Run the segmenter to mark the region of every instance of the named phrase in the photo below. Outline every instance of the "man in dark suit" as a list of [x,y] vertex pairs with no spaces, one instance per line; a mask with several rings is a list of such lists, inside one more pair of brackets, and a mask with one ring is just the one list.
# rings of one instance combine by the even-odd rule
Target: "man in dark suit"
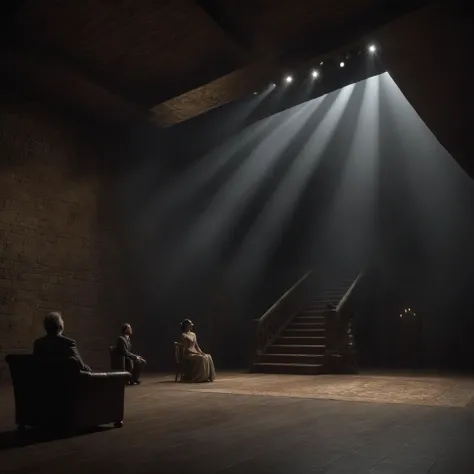
[[44,319],[44,327],[47,334],[34,342],[34,347],[33,351],[34,355],[60,360],[74,359],[80,370],[84,371],[91,372],[91,368],[84,363],[80,355],[75,341],[62,335],[64,328],[64,322],[60,312],[50,312]]
[[122,335],[118,338],[115,349],[118,356],[124,357],[125,363],[125,370],[132,374],[132,379],[130,384],[137,385],[141,383],[139,379],[142,367],[147,363],[144,358],[132,352],[132,345],[130,339],[133,333],[131,325],[128,323],[122,324]]

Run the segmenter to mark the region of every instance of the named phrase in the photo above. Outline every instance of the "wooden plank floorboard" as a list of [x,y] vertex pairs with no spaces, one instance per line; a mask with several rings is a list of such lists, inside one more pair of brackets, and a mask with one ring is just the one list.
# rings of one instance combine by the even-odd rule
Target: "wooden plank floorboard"
[[[458,408],[336,401],[272,396],[238,395],[190,391],[177,386],[149,379],[142,386],[127,388],[125,426],[121,429],[108,429],[85,435],[22,446],[0,446],[0,474],[46,473],[89,474],[111,472],[115,474],[148,473],[264,474],[317,473],[330,474],[357,473],[376,474],[474,474],[474,460],[472,441],[474,434],[474,410],[472,406]],[[13,434],[13,403],[10,390],[1,389],[0,394],[0,442]]]

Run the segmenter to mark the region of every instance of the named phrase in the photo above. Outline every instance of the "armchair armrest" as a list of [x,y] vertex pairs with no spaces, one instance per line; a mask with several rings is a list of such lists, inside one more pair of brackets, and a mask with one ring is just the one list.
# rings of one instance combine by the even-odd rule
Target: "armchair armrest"
[[81,371],[81,376],[83,377],[87,377],[95,380],[96,379],[122,379],[127,380],[131,377],[130,373],[125,371],[115,372],[89,372]]
[[87,426],[96,426],[108,423],[114,422],[117,426],[122,424],[124,415],[124,401],[125,387],[132,375],[128,372],[123,371],[119,372],[82,372],[78,378],[74,390],[70,412],[75,425],[84,424]]

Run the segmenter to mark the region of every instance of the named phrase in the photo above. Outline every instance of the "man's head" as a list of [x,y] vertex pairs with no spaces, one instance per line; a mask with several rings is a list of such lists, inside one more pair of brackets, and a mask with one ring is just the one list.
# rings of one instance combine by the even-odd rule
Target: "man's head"
[[122,326],[122,331],[123,335],[130,336],[131,336],[133,332],[132,329],[131,325],[128,323],[124,323]]
[[62,333],[64,329],[64,323],[60,312],[51,312],[45,316],[43,323],[45,330],[48,335],[58,335]]

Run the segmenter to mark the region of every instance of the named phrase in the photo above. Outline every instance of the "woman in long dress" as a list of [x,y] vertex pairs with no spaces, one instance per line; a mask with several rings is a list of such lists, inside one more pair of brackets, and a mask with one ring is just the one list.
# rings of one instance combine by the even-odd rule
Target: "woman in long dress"
[[203,353],[198,344],[196,334],[192,332],[193,324],[189,319],[185,319],[181,324],[181,328],[182,332],[181,341],[184,351],[184,361],[187,366],[187,370],[185,370],[185,379],[190,382],[212,382],[215,378],[215,369],[211,355]]

